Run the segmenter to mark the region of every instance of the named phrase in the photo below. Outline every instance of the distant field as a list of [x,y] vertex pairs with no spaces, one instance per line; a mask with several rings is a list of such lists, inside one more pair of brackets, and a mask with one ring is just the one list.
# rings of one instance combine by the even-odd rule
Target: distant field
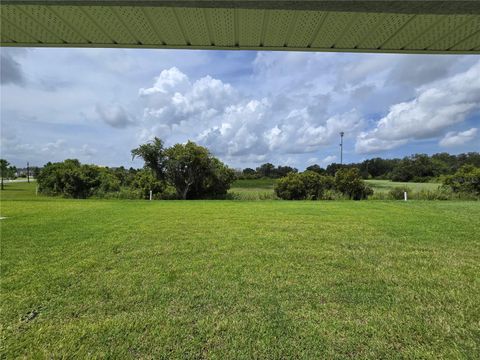
[[436,190],[442,184],[436,183],[424,183],[402,182],[394,182],[387,180],[366,180],[367,183],[373,188],[374,192],[386,192],[395,187],[409,187],[412,191],[429,190]]
[[479,202],[309,201],[165,201],[73,200],[35,197],[35,184],[7,184],[7,190],[1,193],[0,214],[8,218],[0,220],[1,236],[1,335],[0,348],[1,358],[76,358],[211,359],[432,358],[476,358],[479,353],[480,263],[480,206]]
[[256,179],[236,180],[232,185],[228,193],[235,195],[237,199],[244,200],[272,200],[276,198],[274,191],[274,186],[277,180],[275,179],[264,178],[260,179]]
[[[272,199],[275,197],[273,192],[274,186],[277,180],[275,179],[270,179],[264,178],[262,179],[256,179],[238,180],[233,183],[230,192],[239,194],[241,199],[250,200]],[[405,186],[416,192],[420,190],[435,190],[442,184],[434,183],[410,183],[394,182],[387,180],[366,180],[367,183],[373,188],[374,192],[384,193],[395,187],[400,187]]]

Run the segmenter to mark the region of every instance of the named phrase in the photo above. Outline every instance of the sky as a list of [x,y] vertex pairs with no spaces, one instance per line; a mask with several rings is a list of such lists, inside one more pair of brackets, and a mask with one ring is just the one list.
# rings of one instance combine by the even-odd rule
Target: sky
[[355,162],[374,157],[394,158],[419,153],[449,152],[453,154],[480,150],[480,56],[286,52],[114,49],[1,48],[1,156],[18,167],[75,158],[82,162],[108,166],[141,167],[140,160],[132,161],[130,150],[158,136],[169,146],[190,140],[207,147],[212,153],[233,168],[255,167],[266,162],[291,166],[301,169],[315,163],[324,167],[340,159],[339,132],[344,131],[344,162]]

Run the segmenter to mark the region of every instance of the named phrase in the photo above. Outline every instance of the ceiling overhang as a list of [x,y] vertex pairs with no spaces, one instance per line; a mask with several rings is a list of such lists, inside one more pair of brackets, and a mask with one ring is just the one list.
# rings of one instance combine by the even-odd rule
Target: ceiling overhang
[[384,0],[316,0],[298,1],[276,0],[243,1],[239,0],[178,0],[174,1],[150,0],[70,0],[2,0],[0,7],[1,13],[1,46],[62,47],[228,49],[376,52],[480,54],[480,0],[466,1],[456,0],[444,1],[426,0],[406,1]]

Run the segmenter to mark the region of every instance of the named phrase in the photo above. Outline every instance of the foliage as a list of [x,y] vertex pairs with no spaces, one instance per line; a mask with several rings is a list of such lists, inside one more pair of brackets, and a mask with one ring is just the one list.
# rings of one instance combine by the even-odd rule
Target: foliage
[[185,144],[176,144],[165,150],[166,161],[165,162],[165,172],[167,181],[176,188],[178,197],[182,199],[216,198],[225,196],[235,178],[234,172],[211,154],[206,148],[198,145],[193,142],[189,141]]
[[148,169],[143,169],[145,170],[138,171],[135,175],[133,179],[131,184],[131,188],[139,191],[141,198],[145,199],[149,199],[150,195],[150,191],[152,191],[152,195],[156,195],[162,192],[164,188],[164,184],[160,181],[153,175],[152,171]]
[[407,196],[410,196],[412,192],[410,188],[405,186],[401,186],[399,187],[395,187],[389,190],[388,194],[391,199],[396,200],[403,200],[404,198],[404,193],[407,192]]
[[164,146],[163,141],[155,136],[154,141],[141,145],[137,148],[131,150],[132,159],[139,157],[143,159],[145,163],[145,166],[153,171],[157,179],[161,181],[165,180],[165,166],[166,158]]
[[60,196],[72,198],[87,198],[98,193],[103,193],[119,191],[121,183],[113,173],[108,168],[104,168],[93,165],[82,165],[77,159],[68,159],[63,162],[46,164],[38,175],[37,180],[40,192],[47,195]]
[[311,165],[306,168],[306,171],[312,171],[317,173],[321,175],[322,175],[326,174],[326,170],[321,167],[317,164],[313,164],[315,165]]
[[15,177],[16,167],[12,166],[10,166],[10,164],[7,160],[3,159],[0,159],[0,166],[1,190],[4,190],[4,179],[9,179]]
[[468,193],[480,196],[480,167],[476,167],[472,165],[464,165],[453,175],[445,177],[443,184],[451,188],[455,192],[461,192]]
[[326,176],[319,175],[318,173],[311,171],[307,171],[302,173],[289,173],[286,177],[279,179],[275,187],[276,194],[279,198],[287,200],[301,200],[305,199],[314,200],[322,199],[324,192],[333,188],[333,178]]
[[368,196],[373,194],[373,190],[362,180],[359,169],[355,168],[344,168],[337,171],[335,175],[335,189],[347,196],[349,199],[358,200],[364,199],[368,198]]

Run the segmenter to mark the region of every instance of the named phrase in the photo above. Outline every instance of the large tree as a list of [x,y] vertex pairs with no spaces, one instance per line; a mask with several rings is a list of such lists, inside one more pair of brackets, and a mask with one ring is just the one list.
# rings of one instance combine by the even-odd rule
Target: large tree
[[180,199],[212,198],[225,195],[234,179],[234,172],[213,156],[206,148],[189,141],[185,144],[177,144],[165,150],[166,160],[166,178],[176,189]]
[[154,173],[157,179],[161,181],[165,181],[165,165],[166,159],[164,145],[163,141],[156,137],[151,142],[141,145],[137,148],[131,150],[132,159],[139,157],[143,159],[145,163],[145,167],[150,168]]
[[206,148],[189,141],[185,144],[176,144],[169,148],[163,148],[163,142],[156,137],[153,142],[142,145],[132,151],[132,155],[142,157],[145,161],[145,167],[153,170],[158,179],[166,182],[175,187],[178,198],[183,199],[213,198],[217,197],[224,196],[235,178],[234,171],[226,166],[219,160],[214,157]]

